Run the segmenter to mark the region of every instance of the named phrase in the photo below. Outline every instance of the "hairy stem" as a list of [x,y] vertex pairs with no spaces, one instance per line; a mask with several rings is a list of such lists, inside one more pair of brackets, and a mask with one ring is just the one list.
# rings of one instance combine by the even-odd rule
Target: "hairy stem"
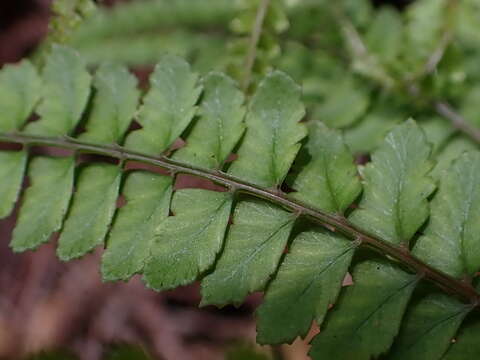
[[358,241],[362,244],[394,259],[416,273],[421,277],[433,282],[443,290],[460,297],[477,307],[480,303],[480,296],[470,284],[454,278],[430,266],[414,256],[406,248],[392,244],[360,229],[355,226],[342,216],[326,213],[298,201],[289,198],[279,190],[268,189],[249,183],[220,171],[210,170],[200,168],[162,156],[156,157],[138,153],[118,146],[108,146],[82,142],[72,138],[66,137],[61,138],[43,137],[21,134],[10,134],[0,133],[0,141],[14,143],[19,143],[25,146],[38,145],[71,149],[78,152],[94,153],[122,160],[134,161],[151,164],[169,170],[174,174],[181,173],[188,174],[204,178],[228,188],[232,191],[236,191],[267,200],[282,206],[319,224],[330,230],[341,233],[351,240]]
[[259,42],[262,31],[263,25],[268,8],[271,0],[261,0],[259,7],[257,11],[256,18],[252,30],[249,43],[248,50],[245,60],[245,71],[243,80],[242,85],[243,90],[246,91],[250,85],[253,68],[256,59],[258,42]]
[[472,125],[462,116],[451,107],[447,102],[443,101],[435,101],[434,105],[436,112],[451,122],[453,127],[457,129],[463,133],[468,135],[472,139],[480,145],[480,129],[479,129]]

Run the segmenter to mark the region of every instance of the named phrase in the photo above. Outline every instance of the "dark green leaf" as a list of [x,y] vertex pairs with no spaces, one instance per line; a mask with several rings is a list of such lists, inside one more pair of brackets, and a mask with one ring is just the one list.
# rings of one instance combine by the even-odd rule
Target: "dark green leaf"
[[414,360],[418,359],[427,360],[433,360],[440,359],[442,354],[446,351],[450,343],[462,321],[472,307],[464,304],[454,299],[443,294],[434,293],[427,296],[418,301],[411,304],[407,312],[399,335],[391,351],[392,356],[390,358],[393,360]]
[[324,230],[317,229],[301,233],[296,237],[290,250],[282,264],[275,278],[269,286],[265,296],[264,303],[257,309],[257,342],[270,344],[275,343],[291,342],[298,335],[305,337],[314,318],[320,325],[330,303],[334,303],[341,286],[357,244],[347,240],[341,236],[329,233]]
[[464,327],[459,333],[455,339],[451,339],[451,343],[453,343],[448,351],[442,359],[443,360],[469,360],[478,358],[480,351],[480,343],[478,340],[478,335],[480,332],[480,322],[477,316],[472,319],[468,319],[468,323]]
[[230,303],[240,304],[248,293],[253,291],[262,290],[271,275],[276,269],[294,223],[295,217],[294,215],[265,201],[253,200],[242,200],[237,206],[234,213],[233,222],[228,232],[225,242],[225,247],[213,273],[207,276],[202,283],[202,305],[212,304],[223,305]]
[[393,264],[383,261],[368,260],[356,265],[353,275],[354,285],[347,288],[344,294],[340,296],[339,302],[335,305],[333,313],[327,318],[326,327],[313,341],[310,354],[314,360],[332,359],[353,360],[368,360],[385,352],[390,346],[398,330],[402,317],[411,294],[419,279],[400,270]]

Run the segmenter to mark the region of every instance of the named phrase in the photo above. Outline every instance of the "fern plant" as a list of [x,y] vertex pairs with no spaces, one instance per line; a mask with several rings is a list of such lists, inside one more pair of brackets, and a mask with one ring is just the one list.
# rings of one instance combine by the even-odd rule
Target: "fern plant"
[[[91,74],[76,51],[66,46],[54,45],[40,72],[28,60],[4,67],[0,73],[0,141],[22,145],[20,150],[0,151],[0,217],[8,216],[18,198],[25,173],[30,183],[24,192],[10,246],[17,252],[35,249],[59,231],[57,254],[65,262],[82,256],[99,246],[106,246],[100,267],[104,281],[126,280],[139,273],[147,286],[156,290],[172,289],[201,279],[202,305],[241,304],[250,292],[265,291],[264,301],[257,311],[258,341],[263,344],[280,344],[305,336],[314,320],[322,330],[313,340],[310,355],[314,359],[368,359],[383,356],[394,359],[474,359],[480,354],[478,308],[480,298],[474,277],[480,266],[479,228],[480,194],[480,155],[477,150],[463,153],[442,176],[438,183],[432,179],[432,150],[423,130],[411,119],[395,127],[372,154],[371,161],[358,169],[340,131],[330,129],[318,122],[302,122],[305,112],[300,89],[284,72],[274,71],[263,78],[252,97],[247,100],[232,79],[222,73],[195,74],[184,59],[174,56],[163,56],[150,78],[150,89],[142,96],[134,76],[121,65],[103,64]],[[175,175],[182,173],[200,177],[222,186],[223,192],[200,189],[174,189]],[[31,156],[31,148],[37,145],[68,149],[68,156]],[[348,270],[352,273],[354,284],[342,289],[342,282]],[[165,170],[161,173],[143,170],[141,162]],[[172,145],[181,136],[187,144],[177,150]],[[83,153],[103,155],[86,162]],[[137,120],[140,128],[131,130],[131,119]],[[116,206],[120,194],[126,205]],[[39,119],[27,121],[34,112]],[[294,191],[285,193],[285,184]]]

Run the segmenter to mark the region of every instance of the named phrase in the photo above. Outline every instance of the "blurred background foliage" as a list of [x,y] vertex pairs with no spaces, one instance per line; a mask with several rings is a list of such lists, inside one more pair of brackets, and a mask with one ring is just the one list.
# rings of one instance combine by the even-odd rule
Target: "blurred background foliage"
[[[322,121],[331,127],[343,129],[350,148],[357,154],[369,154],[393,125],[412,117],[421,122],[435,147],[440,169],[447,167],[451,158],[479,142],[480,115],[475,108],[480,99],[479,64],[480,58],[480,3],[475,0],[372,1],[368,0],[270,0],[256,48],[251,74],[246,74],[248,55],[260,0],[141,0],[122,3],[112,8],[101,7],[71,32],[68,42],[74,46],[94,65],[104,61],[125,63],[138,68],[150,67],[164,53],[174,53],[186,57],[198,71],[204,73],[213,70],[225,71],[243,83],[250,75],[253,88],[258,77],[275,68],[281,68],[303,85],[304,99],[308,107],[308,121]],[[462,118],[462,124],[452,118],[452,112]]]
[[[56,0],[24,0],[0,4],[0,64],[15,61],[29,54],[39,63],[52,42],[61,42],[74,46],[94,68],[104,62],[118,62],[128,64],[146,87],[148,74],[163,53],[173,53],[186,57],[198,72],[225,71],[238,80],[247,92],[251,92],[260,76],[275,68],[285,70],[302,85],[307,111],[306,122],[322,121],[330,127],[342,129],[348,144],[361,164],[393,125],[412,117],[420,123],[432,144],[437,163],[433,173],[436,178],[462,151],[477,147],[480,142],[480,38],[480,2],[476,0],[134,0],[127,1]],[[1,224],[0,285],[4,290],[0,296],[0,358],[16,359],[44,348],[69,347],[79,359],[149,359],[141,348],[117,347],[109,352],[104,347],[113,341],[124,341],[142,344],[156,359],[303,359],[306,343],[300,341],[277,348],[252,348],[255,335],[253,312],[261,297],[254,295],[239,309],[196,309],[199,299],[197,286],[193,286],[162,294],[155,294],[143,288],[137,278],[126,284],[101,284],[97,272],[99,252],[72,264],[61,264],[54,258],[52,245],[45,245],[38,254],[12,255],[7,247],[14,216]],[[77,359],[60,352],[33,356],[28,359]]]

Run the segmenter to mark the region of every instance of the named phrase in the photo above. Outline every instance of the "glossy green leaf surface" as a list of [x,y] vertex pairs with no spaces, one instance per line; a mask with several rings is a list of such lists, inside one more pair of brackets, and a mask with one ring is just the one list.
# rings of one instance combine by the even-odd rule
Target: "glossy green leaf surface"
[[[413,250],[414,254],[426,262],[452,276],[459,278],[467,278],[475,273],[480,266],[478,239],[478,218],[480,214],[480,199],[474,189],[478,189],[480,178],[480,153],[472,151],[461,155],[442,176],[439,187],[431,206],[431,218],[423,236],[418,239]],[[463,319],[472,309],[472,305],[464,304],[443,294],[433,293],[427,293],[412,304],[404,319],[403,326],[393,350],[393,359],[439,359],[449,346]]]
[[76,191],[73,198],[71,207],[64,225],[62,233],[59,239],[57,251],[59,258],[65,261],[82,256],[102,243],[109,228],[116,206],[121,176],[121,170],[117,165],[101,164],[93,164],[87,166],[81,170],[76,186]]
[[372,161],[366,165],[362,172],[364,180],[364,194],[358,210],[354,211],[350,219],[356,225],[390,242],[398,244],[402,243],[406,244],[425,221],[428,215],[428,203],[427,198],[435,188],[434,183],[428,175],[433,165],[429,159],[431,150],[422,131],[414,121],[410,120],[398,126],[388,134],[382,146],[372,154]]
[[366,360],[384,353],[390,346],[398,330],[404,312],[411,294],[419,279],[400,270],[393,264],[383,261],[368,260],[356,265],[352,275],[354,284],[346,289],[335,306],[332,314],[326,320],[325,327],[320,334],[314,338],[310,352],[310,356],[315,360],[331,359],[354,360]]
[[296,191],[293,195],[294,198],[328,212],[342,214],[361,192],[361,186],[354,161],[353,157],[344,142],[341,133],[335,130],[329,130],[324,124],[317,122],[313,122],[309,128],[309,140],[307,146],[312,157],[312,159],[300,173],[295,180],[293,187]]
[[228,171],[231,175],[239,177],[258,185],[269,187],[279,186],[285,177],[300,147],[300,142],[306,135],[306,129],[304,125],[299,123],[305,112],[304,107],[300,100],[300,89],[289,76],[279,71],[275,71],[266,76],[260,84],[249,105],[246,120],[247,130],[238,153],[238,159],[231,166]]
[[5,65],[0,71],[0,131],[6,132],[19,130],[28,118],[39,99],[41,91],[41,81],[36,69],[28,60],[25,60],[16,65]]
[[59,158],[37,157],[32,160],[28,170],[28,174],[31,185],[26,189],[15,229],[12,236],[12,240],[10,245],[14,251],[18,252],[30,249],[35,249],[44,242],[48,241],[53,232],[60,230],[69,205],[73,186],[75,161],[71,158]]
[[244,96],[232,79],[220,73],[211,73],[204,79],[204,92],[201,104],[198,113],[199,117],[188,137],[186,146],[180,149],[173,155],[173,159],[189,163],[206,168],[220,169],[227,158],[230,154],[244,132],[245,127],[243,122],[245,111],[243,104],[244,100]]
[[139,109],[138,121],[143,128],[133,132],[127,136],[126,147],[135,151],[154,155],[158,155],[167,150],[186,128],[195,114],[197,101],[202,89],[198,84],[198,76],[190,70],[190,66],[186,61],[178,57],[169,55],[163,57],[156,66],[154,71],[150,78],[150,88],[143,100],[143,106]]
[[[433,165],[429,162],[430,148],[421,129],[411,120],[394,129],[386,138],[384,144],[372,154],[372,161],[367,165],[362,173],[366,190],[358,209],[353,212],[350,218],[353,223],[374,233],[391,242],[407,244],[426,219],[429,211],[427,197],[434,189],[433,181],[427,175]],[[335,309],[327,321],[327,328],[318,337],[313,353],[315,359],[323,359],[320,355],[322,346],[328,348],[327,353],[332,357],[349,359],[357,353],[359,359],[368,359],[373,356],[377,356],[387,351],[399,329],[405,307],[418,280],[415,276],[408,274],[393,264],[380,261],[364,261],[354,267],[354,285],[346,289]],[[341,345],[339,339],[351,339],[354,338],[347,350],[345,345]],[[411,208],[412,203],[417,206]]]
[[413,251],[415,255],[431,265],[455,277],[461,278],[465,276],[471,276],[480,269],[480,194],[477,190],[480,186],[480,152],[472,151],[461,155],[444,174],[441,180],[438,192],[432,202],[432,211],[429,224],[421,238],[417,242]]
[[122,142],[123,137],[129,126],[136,111],[140,94],[137,88],[137,80],[124,66],[118,65],[110,65],[104,64],[96,71],[93,83],[96,91],[93,102],[93,108],[86,125],[86,132],[80,136],[80,139],[91,142],[110,144],[118,144]]
[[145,268],[144,277],[147,286],[158,290],[165,289],[170,289],[193,282],[199,274],[210,268],[213,264],[222,246],[232,205],[232,193],[216,192],[200,189],[183,189],[176,192],[172,201],[172,211],[174,215],[169,217],[156,228],[154,241],[152,245],[151,255]]
[[41,118],[27,125],[25,131],[31,134],[47,136],[68,135],[74,131],[83,113],[89,97],[91,77],[82,58],[75,51],[70,48],[58,45],[54,45],[49,56],[47,57],[45,66],[42,73],[43,87],[41,102],[37,109],[37,113]]
[[16,152],[2,151],[0,154],[0,181],[2,185],[0,188],[0,219],[9,215],[13,209],[15,203],[21,188],[27,160],[27,154],[23,151]]
[[340,236],[317,228],[302,233],[294,239],[293,243],[275,278],[270,284],[266,292],[263,304],[257,309],[257,342],[269,344],[291,342],[297,336],[305,337],[313,320],[321,324],[329,305],[334,303],[340,289],[355,249],[357,245]]
[[418,359],[433,360],[440,359],[442,355],[447,349],[451,341],[464,318],[473,307],[464,304],[450,297],[438,293],[434,293],[426,296],[419,300],[411,304],[405,316],[403,325],[392,349],[391,360],[411,360]]
[[349,126],[355,123],[365,112],[369,105],[369,99],[368,94],[353,77],[347,76],[337,82],[331,82],[326,100],[320,108],[315,112],[315,116],[331,128],[341,128]]
[[269,278],[276,269],[294,223],[294,215],[276,206],[254,199],[247,199],[238,203],[234,212],[233,223],[230,227],[225,240],[225,246],[213,272],[202,280],[202,304],[224,305],[228,303],[240,304],[248,293],[253,291],[262,290]]
[[157,227],[168,215],[172,190],[172,178],[164,176],[145,172],[132,172],[127,178],[122,193],[125,198],[126,204],[118,211],[107,241],[107,248],[103,254],[101,271],[103,279],[108,281],[119,280],[127,280],[133,275],[142,271],[150,253]]
[[475,359],[480,353],[480,343],[478,340],[478,335],[480,332],[480,322],[478,318],[467,319],[467,321],[463,328],[454,339],[451,339],[451,346],[447,352],[442,358],[442,360],[466,360]]

